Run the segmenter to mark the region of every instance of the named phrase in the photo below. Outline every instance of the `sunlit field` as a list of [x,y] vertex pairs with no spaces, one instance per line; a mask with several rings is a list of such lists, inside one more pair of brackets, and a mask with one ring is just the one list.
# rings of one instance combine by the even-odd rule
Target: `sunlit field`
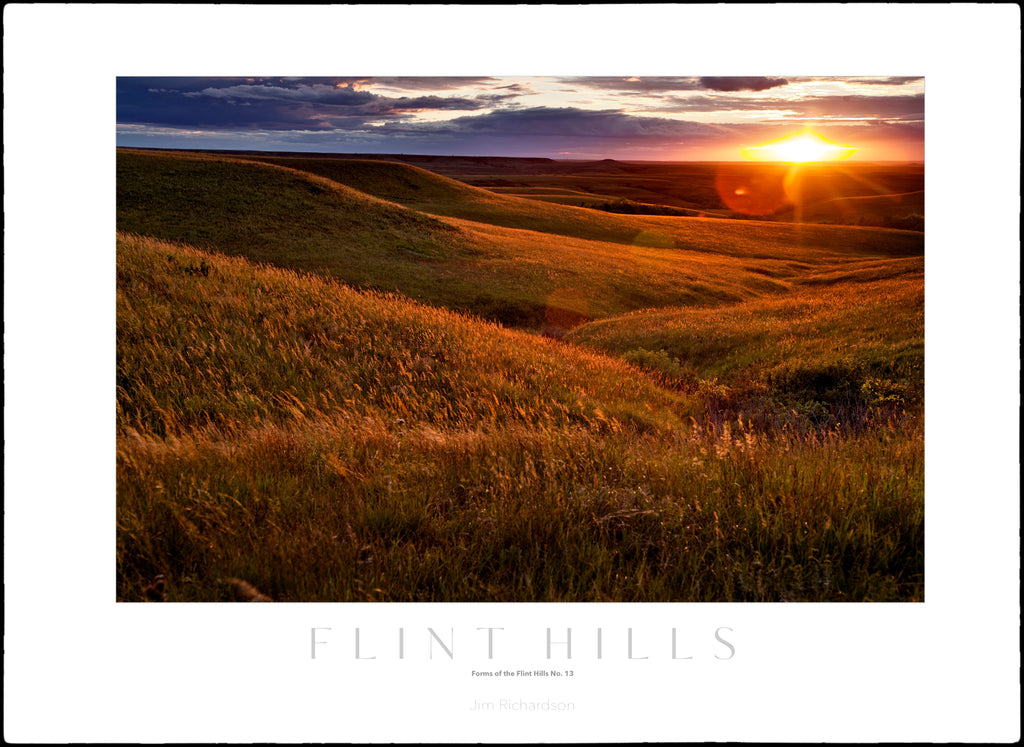
[[485,188],[487,172],[461,180],[409,164],[373,159],[119,151],[117,182],[117,597],[119,601],[922,601],[924,596],[923,395],[923,233],[918,230],[737,216],[721,200],[704,216],[618,212]]

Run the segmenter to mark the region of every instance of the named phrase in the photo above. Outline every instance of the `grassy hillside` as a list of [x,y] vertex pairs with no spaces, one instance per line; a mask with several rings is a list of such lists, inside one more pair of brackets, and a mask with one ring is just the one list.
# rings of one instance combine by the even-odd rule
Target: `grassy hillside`
[[445,222],[310,174],[253,162],[246,163],[210,156],[119,151],[117,161],[117,217],[119,230],[147,234],[304,270],[343,268],[353,283],[368,282],[384,277],[380,263],[385,259],[400,267],[415,266],[433,260],[467,259],[478,254],[472,238]]
[[748,418],[760,413],[775,422],[789,411],[806,415],[820,424],[848,423],[869,414],[871,407],[886,406],[897,412],[921,412],[923,400],[924,314],[923,260],[909,259],[898,262],[866,263],[855,270],[802,277],[791,293],[755,298],[723,308],[678,308],[640,312],[587,324],[574,330],[566,340],[579,345],[620,355],[655,372],[666,382],[682,388],[711,387],[718,400],[718,406],[733,416],[745,410]]
[[[638,367],[595,353],[378,293],[355,291],[330,280],[120,232],[117,245],[117,597],[140,600],[159,574],[169,601],[224,601],[242,579],[277,601],[482,601],[921,600],[923,593],[923,440],[914,419],[892,417],[881,431],[767,431],[705,418],[714,392],[661,387]],[[249,220],[274,209],[274,195],[291,195],[293,173],[263,168],[269,197]],[[309,213],[326,221],[339,201],[357,197],[324,184]],[[415,215],[444,245],[459,250],[464,224],[436,223]],[[380,211],[359,218],[372,225],[374,215],[405,219],[400,208],[356,201]],[[226,189],[207,198],[221,210],[236,204]],[[237,172],[228,168],[220,185],[230,185]],[[121,189],[140,189],[139,180],[127,179]]]
[[[914,163],[829,162],[806,164],[793,168],[782,164],[739,162],[627,162],[608,159],[590,162],[516,158],[361,154],[259,153],[237,151],[231,155],[260,158],[304,158],[310,161],[339,160],[368,160],[404,163],[495,192],[525,196],[576,205],[623,200],[652,205],[673,207],[717,217],[747,217],[731,211],[723,201],[723,190],[759,185],[764,191],[777,192],[784,202],[773,206],[781,210],[770,219],[907,228],[892,221],[906,217],[906,198],[924,189],[924,164]],[[801,214],[785,211],[787,180],[791,196],[802,204]],[[850,215],[848,199],[873,202],[870,208]],[[805,215],[813,207],[817,217],[809,220]]]
[[796,226],[763,221],[726,221],[693,218],[681,221],[675,217],[617,215],[584,209],[491,192],[405,164],[365,160],[252,157],[261,161],[287,166],[315,174],[426,213],[527,230],[598,241],[663,247],[736,256],[817,258],[823,261],[843,260],[852,255],[897,256],[920,256],[923,252],[923,239],[919,233],[879,228]]
[[[414,192],[432,195],[431,202],[464,207],[448,211],[478,215],[482,204],[503,220],[486,223],[430,215],[316,175],[278,165],[192,154],[118,151],[118,229],[176,241],[294,269],[321,272],[357,287],[392,291],[433,304],[468,311],[512,326],[565,330],[581,322],[651,306],[719,304],[788,289],[788,278],[863,261],[862,255],[849,253],[838,239],[827,250],[796,252],[797,243],[783,240],[791,228],[777,225],[765,237],[746,223],[676,219],[641,218],[552,206],[493,194],[398,164],[323,159],[324,163],[361,188],[397,198]],[[627,244],[578,238],[567,232],[566,214],[587,232],[628,238]],[[686,231],[700,250],[676,250],[672,234]],[[881,232],[876,255],[892,250],[890,239],[908,232]],[[504,227],[519,222],[549,229],[554,232]],[[824,229],[839,232],[867,233],[873,229]],[[545,217],[549,208],[555,211],[554,225]]]
[[[847,162],[807,164],[794,168],[779,164],[732,162],[706,163],[598,163],[560,162],[560,168],[521,165],[514,174],[507,168],[482,177],[478,172],[463,172],[456,163],[432,163],[425,168],[501,193],[529,195],[535,199],[553,199],[564,204],[627,201],[676,208],[711,216],[743,218],[743,213],[733,213],[726,204],[729,193],[741,187],[748,196],[758,193],[762,199],[774,194],[779,201],[763,205],[775,220],[921,229],[906,222],[908,215],[924,215],[923,205],[914,206],[915,196],[923,195],[924,164]],[[547,197],[535,191],[548,189],[561,196]],[[786,210],[786,203],[799,204],[799,209]],[[583,193],[587,199],[574,200],[570,195],[578,197]]]
[[908,230],[924,231],[925,200],[923,190],[904,194],[845,197],[833,198],[803,206],[800,210],[782,214],[781,218],[790,217],[809,222],[840,224],[886,226]]
[[588,422],[595,409],[638,426],[655,422],[671,423],[678,396],[659,389],[625,365],[586,351],[569,349],[542,338],[509,331],[436,308],[377,293],[363,294],[320,278],[256,268],[248,264],[129,235],[119,237],[119,362],[135,374],[118,382],[121,414],[127,424],[167,436],[192,427],[229,428],[239,419],[278,424],[309,408],[326,417],[381,416],[415,419],[446,426],[494,422],[496,409],[513,402],[514,420],[529,424]]

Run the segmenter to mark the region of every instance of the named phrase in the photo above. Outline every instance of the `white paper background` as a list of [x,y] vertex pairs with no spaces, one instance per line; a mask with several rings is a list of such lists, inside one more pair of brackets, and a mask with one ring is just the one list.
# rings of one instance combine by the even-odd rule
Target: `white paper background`
[[[1014,5],[816,5],[688,6],[6,6],[4,11],[5,321],[5,739],[22,742],[583,741],[1013,741],[1019,738],[1019,302],[1020,10]],[[926,75],[927,262],[926,603],[899,605],[598,605],[118,605],[114,603],[114,115],[116,75]],[[572,701],[572,713],[469,712],[473,702],[504,699]],[[573,679],[482,680],[472,669],[574,669]],[[573,628],[573,661],[544,659],[547,627],[559,641]],[[439,649],[427,659],[428,627],[456,641],[454,662]],[[487,661],[483,627],[498,627],[495,661]],[[315,625],[326,642],[310,660],[310,628]],[[681,661],[669,659],[671,628],[678,632]],[[397,630],[405,628],[406,660],[397,660]],[[354,628],[362,634],[364,661],[354,660]],[[722,625],[736,655],[713,640]],[[634,635],[635,661],[626,660],[627,629]],[[597,627],[603,628],[603,660],[595,659]]]

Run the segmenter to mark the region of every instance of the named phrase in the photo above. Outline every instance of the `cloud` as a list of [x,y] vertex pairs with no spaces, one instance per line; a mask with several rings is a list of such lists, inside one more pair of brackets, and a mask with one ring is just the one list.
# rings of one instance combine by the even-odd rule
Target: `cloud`
[[821,81],[884,86],[898,86],[920,81],[922,77],[881,77],[859,78],[807,76],[788,77],[742,76],[666,77],[662,76],[642,77],[625,77],[596,76],[592,77],[568,77],[557,79],[562,83],[572,85],[575,89],[584,88],[619,91],[623,93],[678,92],[703,90],[726,93],[748,91],[763,91],[781,87],[793,83]]
[[[697,154],[706,145],[727,158],[733,143],[748,144],[770,138],[759,134],[773,127],[778,131],[806,122],[851,127],[855,120],[864,120],[861,132],[877,122],[906,124],[909,129],[892,131],[892,136],[908,142],[920,138],[924,112],[924,95],[898,95],[899,89],[850,89],[851,95],[813,95],[794,99],[795,88],[782,89],[786,82],[809,80],[773,78],[617,77],[548,79],[580,90],[584,93],[557,106],[522,106],[515,98],[531,88],[529,81],[504,78],[276,78],[264,77],[204,78],[117,78],[118,144],[172,141],[178,132],[183,147],[198,147],[197,142],[215,142],[228,149],[233,137],[247,148],[301,148],[305,143],[323,151],[503,155],[590,154],[601,157],[677,157],[678,153]],[[754,116],[732,116],[714,123],[715,112],[746,111]],[[787,113],[782,119],[756,115],[768,111]],[[701,122],[694,122],[687,112],[701,112]],[[875,128],[880,137],[890,131]]]
[[683,97],[667,97],[658,101],[655,105],[650,108],[654,111],[673,112],[713,112],[740,111],[766,111],[793,110],[793,101],[778,99],[746,98],[719,96],[695,95]]
[[477,110],[495,105],[493,101],[481,98],[451,97],[428,95],[413,97],[386,97],[360,87],[357,79],[262,79],[155,78],[151,79],[117,79],[117,122],[124,123],[221,128],[292,130],[356,129],[368,121],[392,117],[409,117],[413,112],[454,110]]
[[252,100],[275,101],[291,103],[328,104],[347,106],[366,104],[377,98],[374,94],[345,85],[309,84],[304,83],[291,87],[263,84],[245,84],[223,87],[209,87],[201,90],[185,92],[181,95],[194,98],[203,97],[231,100]]
[[448,131],[457,133],[490,134],[529,137],[533,136],[621,138],[672,138],[708,135],[719,132],[718,128],[704,124],[663,118],[634,116],[613,110],[585,110],[570,108],[534,107],[523,109],[496,110],[481,115],[460,117],[446,122],[424,125],[432,132]]
[[913,95],[877,96],[852,95],[848,96],[819,96],[796,99],[704,96],[670,97],[649,107],[652,112],[712,112],[741,111],[786,112],[790,117],[808,119],[848,119],[913,120],[924,119],[924,97],[922,93]]
[[759,77],[701,77],[699,80],[701,85],[708,90],[724,92],[753,91],[761,91],[782,86],[788,85],[789,80],[781,78]]
[[581,88],[587,88],[625,92],[648,92],[657,91],[664,92],[698,90],[702,87],[697,78],[689,77],[637,77],[576,77],[560,78],[559,82]]
[[501,94],[493,93],[491,94],[484,94],[478,95],[475,99],[480,102],[486,102],[490,104],[498,104],[501,102],[510,100],[520,98],[520,95],[516,93],[506,94]]
[[447,77],[375,77],[352,79],[348,79],[364,85],[376,85],[405,90],[422,90],[433,91],[448,90],[470,86],[487,84],[500,81],[500,79],[488,76],[482,77],[463,77],[449,76]]
[[[418,98],[379,99],[374,108],[378,113],[383,114],[394,112],[436,110],[475,110],[491,105],[492,96],[483,96],[472,99],[466,98],[449,98],[434,96],[423,96]],[[499,96],[495,98],[507,98],[507,96]]]
[[705,142],[718,135],[721,127],[652,117],[639,117],[612,110],[602,111],[536,107],[529,109],[498,110],[440,121],[420,122],[405,120],[389,120],[378,126],[359,128],[344,132],[303,132],[277,133],[278,142],[287,139],[291,147],[346,152],[545,156],[571,154],[575,157],[603,158],[626,154],[632,157],[661,157],[667,152],[677,152],[681,143]]
[[842,117],[868,117],[881,120],[924,120],[924,94],[914,95],[880,96],[824,96],[788,103],[786,108],[791,108],[806,116],[823,118]]
[[895,77],[873,78],[845,78],[840,80],[851,84],[870,85],[884,85],[897,86],[919,81],[924,79],[921,75],[916,77]]

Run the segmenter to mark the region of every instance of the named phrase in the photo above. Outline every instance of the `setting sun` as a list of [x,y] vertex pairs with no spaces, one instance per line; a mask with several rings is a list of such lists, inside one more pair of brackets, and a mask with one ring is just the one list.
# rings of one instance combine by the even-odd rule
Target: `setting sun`
[[799,164],[823,161],[836,161],[845,159],[858,149],[831,141],[812,129],[806,129],[758,145],[743,148],[741,152],[744,158],[755,161],[778,161]]

